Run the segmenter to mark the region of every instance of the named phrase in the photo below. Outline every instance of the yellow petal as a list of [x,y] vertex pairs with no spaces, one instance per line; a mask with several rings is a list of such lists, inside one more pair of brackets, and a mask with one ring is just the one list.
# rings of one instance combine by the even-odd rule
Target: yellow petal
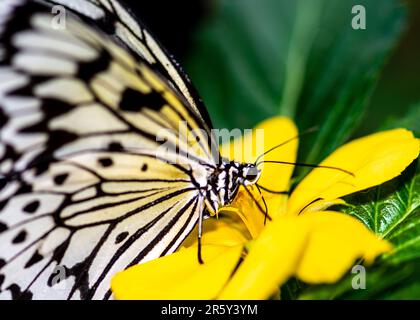
[[303,229],[307,228],[309,233],[307,244],[296,272],[297,276],[304,281],[310,283],[333,283],[340,279],[352,266],[357,258],[363,258],[367,264],[371,263],[378,255],[391,250],[391,245],[387,242],[378,238],[360,221],[348,215],[336,212],[326,211],[322,212],[312,212],[298,217],[299,223],[303,224]]
[[298,218],[294,218],[278,217],[264,229],[260,235],[253,243],[248,254],[234,275],[220,295],[218,299],[268,299],[277,289],[279,284],[284,283],[296,270],[298,263],[306,242],[307,231],[297,222]]
[[115,275],[111,283],[111,287],[116,299],[128,299],[128,300],[139,299],[212,299],[216,297],[225,284],[239,261],[243,246],[226,247],[222,246],[202,245],[202,251],[204,264],[199,264],[197,258],[197,247],[194,246],[164,257],[131,267],[126,270]]
[[117,274],[112,281],[111,287],[116,299],[210,299],[215,298],[228,279],[238,262],[244,245],[248,238],[244,235],[248,232],[237,216],[227,216],[218,218],[213,217],[204,221],[202,244],[202,253],[205,264],[199,265],[197,257],[197,229],[195,229],[183,243],[181,249],[174,254],[137,265]]
[[388,251],[392,248],[389,243],[378,238],[371,232],[357,219],[345,214],[325,211],[310,213],[303,216],[280,216],[267,226],[256,240],[254,240],[248,254],[232,278],[220,294],[219,299],[268,299],[290,276],[296,276],[308,283],[324,283],[335,282],[347,272],[358,258],[363,258],[366,263],[370,263],[380,254]]
[[[219,215],[219,218],[213,217],[206,219],[203,223],[203,232],[202,245],[232,246],[241,245],[251,238],[246,227],[238,215],[234,214],[228,215]],[[196,227],[182,244],[183,247],[188,247],[197,245],[198,227]]]
[[[265,215],[257,206],[252,198],[241,187],[237,195],[233,204],[226,207],[222,209],[222,212],[226,214],[231,216],[235,215],[239,217],[249,232],[252,238],[256,238],[260,233],[264,227],[264,223]],[[261,199],[261,195],[253,189],[249,190],[252,192],[256,200],[262,204]],[[264,206],[262,209],[265,210]]]
[[291,196],[288,202],[288,213],[297,214],[306,206],[317,199],[323,199],[327,202],[352,193],[378,185],[395,177],[401,173],[412,161],[418,157],[419,151],[419,142],[410,131],[403,129],[396,129],[373,134],[353,141],[344,145],[335,151],[321,163],[321,165],[338,167],[352,172],[355,176],[350,175],[336,170],[317,168],[307,175],[294,191]]

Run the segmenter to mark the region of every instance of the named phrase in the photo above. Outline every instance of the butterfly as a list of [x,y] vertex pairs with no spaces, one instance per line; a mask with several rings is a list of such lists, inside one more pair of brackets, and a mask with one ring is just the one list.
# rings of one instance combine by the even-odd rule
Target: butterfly
[[236,197],[239,187],[256,184],[261,174],[255,163],[241,163],[225,159],[220,156],[208,112],[189,79],[175,61],[144,26],[126,7],[116,0],[1,0],[0,6],[0,299],[111,299],[110,280],[114,274],[131,266],[174,252],[197,224],[201,238],[204,215],[216,213]]

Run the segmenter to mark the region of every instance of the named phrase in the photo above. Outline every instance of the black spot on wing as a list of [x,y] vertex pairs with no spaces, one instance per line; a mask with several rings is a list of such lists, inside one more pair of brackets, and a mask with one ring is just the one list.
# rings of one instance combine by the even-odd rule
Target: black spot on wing
[[37,209],[38,209],[40,205],[40,201],[38,200],[36,200],[32,201],[23,207],[23,211],[30,214],[35,213]]
[[125,231],[121,233],[117,235],[117,236],[115,240],[115,244],[118,244],[122,242],[129,234],[127,231]]
[[8,199],[7,199],[3,201],[0,201],[0,214],[1,212],[4,208],[8,201]]
[[143,164],[141,168],[141,171],[145,172],[146,170],[147,172],[148,166],[147,164]]
[[113,165],[113,162],[111,158],[105,157],[106,158],[102,158],[98,159],[98,163],[103,167],[106,168],[104,167],[109,167]]
[[24,230],[23,230],[19,232],[12,241],[13,244],[18,244],[24,242],[27,236],[27,232]]
[[43,257],[37,250],[27,262],[24,267],[25,269],[28,268],[29,268],[35,264],[43,259]]
[[161,109],[167,103],[160,93],[152,90],[152,91],[146,94],[130,88],[126,88],[122,94],[122,97],[119,104],[120,109],[124,111],[131,112],[139,112],[143,108],[149,108],[157,111]]
[[25,183],[22,182],[21,186],[19,188],[16,193],[16,194],[20,194],[31,193],[33,189],[32,185]]
[[68,173],[64,173],[62,174],[56,175],[53,180],[56,185],[63,185],[67,179],[69,175]]
[[[43,114],[44,118],[42,121],[30,126],[26,127],[19,131],[21,133],[41,133],[50,132],[49,139],[47,144],[50,148],[54,147],[55,148],[61,147],[63,143],[71,142],[79,136],[68,131],[62,130],[50,130],[49,125],[49,120],[52,120],[55,116],[47,112]],[[63,114],[66,112],[62,112]]]
[[7,184],[7,179],[5,178],[0,178],[0,192]]
[[108,145],[108,150],[113,151],[122,151],[123,149],[123,147],[121,143],[116,141],[112,142]]
[[41,102],[41,109],[46,117],[50,119],[53,118],[60,116],[74,109],[73,105],[62,100],[51,98],[43,98]]
[[8,17],[10,19],[5,19],[6,22],[0,34],[0,41],[5,48],[4,53],[0,61],[10,66],[13,55],[18,51],[12,42],[13,36],[16,33],[30,28],[31,15],[35,10],[40,8],[37,5],[35,8],[34,4],[25,5],[17,6],[15,3],[13,6],[13,14]]
[[64,130],[53,130],[55,131],[50,131],[49,139],[47,145],[49,148],[53,149],[57,149],[63,145],[64,144],[72,142],[78,138],[78,135]]
[[6,123],[8,122],[9,118],[2,110],[0,107],[0,126],[2,126]]
[[28,168],[35,168],[35,175],[39,175],[47,171],[52,163],[57,160],[52,156],[56,150],[60,148],[64,145],[71,142],[75,141],[78,137],[78,135],[72,133],[64,130],[57,130],[51,131],[46,128],[45,131],[38,131],[41,132],[48,132],[48,139],[45,145],[46,149],[32,160],[28,165]]
[[95,59],[91,61],[86,62],[79,64],[78,72],[77,76],[82,79],[88,82],[94,77],[98,74],[107,70],[109,66],[112,59],[111,55],[105,50],[103,50],[99,56]]
[[117,22],[116,18],[113,15],[109,14],[109,11],[106,11],[106,14],[100,18],[99,19],[95,19],[95,23],[97,23],[98,27],[103,31],[112,36],[114,36],[116,32],[116,26],[115,26]]
[[[28,168],[35,167],[35,175],[39,175],[48,170],[50,163],[54,161],[54,157],[52,155],[56,149],[60,148],[65,144],[76,140],[78,136],[67,131],[63,130],[51,130],[49,124],[51,120],[68,112],[74,109],[74,106],[58,99],[50,98],[43,98],[39,100],[40,102],[40,107],[43,116],[39,122],[27,126],[20,129],[18,133],[27,134],[35,134],[39,133],[43,134],[48,133],[47,138],[48,139],[45,143],[45,150],[37,156],[28,164]],[[32,76],[26,85],[20,87],[8,93],[9,96],[32,97],[36,96],[33,89],[40,83],[49,80],[49,77],[43,76]],[[17,160],[20,154],[14,155],[12,153],[13,151],[8,150],[13,160]]]
[[6,224],[0,222],[0,233],[1,233],[7,230],[8,228]]
[[6,263],[6,261],[4,259],[0,259],[0,270]]
[[22,291],[19,285],[15,284],[11,284],[7,289],[11,291],[13,301],[14,300],[31,300],[33,295],[30,291]]

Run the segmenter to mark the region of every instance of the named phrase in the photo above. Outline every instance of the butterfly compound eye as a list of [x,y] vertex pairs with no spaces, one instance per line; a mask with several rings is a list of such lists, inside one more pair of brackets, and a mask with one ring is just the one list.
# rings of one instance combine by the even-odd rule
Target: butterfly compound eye
[[259,170],[255,167],[250,167],[247,172],[246,175],[246,179],[251,182],[254,182],[259,176]]

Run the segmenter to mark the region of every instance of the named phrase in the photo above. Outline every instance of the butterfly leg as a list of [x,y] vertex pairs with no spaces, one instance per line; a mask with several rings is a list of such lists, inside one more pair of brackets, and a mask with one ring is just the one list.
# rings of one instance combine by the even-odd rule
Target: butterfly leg
[[[244,188],[245,190],[257,206],[260,211],[260,212],[264,214],[264,224],[265,226],[266,222],[267,219],[271,221],[271,218],[269,214],[268,213],[268,208],[264,198],[263,196],[262,199],[264,204],[265,210],[262,208],[258,201],[254,196],[250,190],[244,185]],[[262,197],[261,191],[257,185],[257,188],[261,195]]]
[[260,187],[257,185],[256,184],[257,189],[261,196],[265,207],[264,218],[264,225],[266,225],[266,221],[268,216],[268,207],[265,200],[263,195],[262,194]]
[[204,211],[203,204],[201,204],[201,207],[199,212],[198,231],[198,260],[200,264],[204,264],[204,261],[202,260],[201,247],[201,242],[203,227]]

